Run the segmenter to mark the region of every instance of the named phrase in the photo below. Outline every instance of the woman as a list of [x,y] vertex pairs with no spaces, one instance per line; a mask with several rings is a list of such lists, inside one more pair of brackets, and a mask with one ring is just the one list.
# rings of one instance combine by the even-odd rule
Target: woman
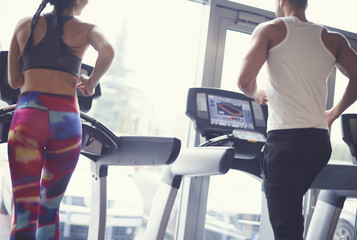
[[[8,148],[15,209],[14,223],[10,239],[59,239],[59,206],[64,193],[78,160],[82,138],[81,125],[76,93],[76,87],[85,95],[92,95],[100,79],[109,67],[114,56],[114,50],[95,25],[82,22],[74,17],[79,15],[89,0],[43,0],[33,18],[23,19],[17,26],[12,39],[9,54],[9,84],[13,89],[21,88],[21,92],[9,131]],[[89,44],[99,53],[91,76],[78,76],[80,69],[82,58]],[[48,3],[54,6],[54,10],[50,13],[40,15]]]

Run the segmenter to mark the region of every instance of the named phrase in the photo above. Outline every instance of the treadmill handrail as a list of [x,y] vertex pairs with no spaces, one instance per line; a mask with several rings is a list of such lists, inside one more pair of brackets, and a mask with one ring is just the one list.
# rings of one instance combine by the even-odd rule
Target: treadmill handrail
[[354,181],[357,173],[357,165],[353,165],[331,164],[327,164],[324,168],[316,178],[312,184],[311,189],[315,189],[336,190],[357,190],[357,181]]
[[159,240],[164,239],[165,233],[178,191],[183,177],[203,176],[207,176],[224,174],[229,170],[234,158],[234,149],[231,147],[196,147],[192,148],[188,148],[181,152],[178,158],[165,172],[161,183],[159,186],[155,196],[151,210],[148,224],[146,230],[144,240],[150,240],[154,239]]
[[231,147],[220,147],[217,146],[213,147],[201,147],[189,148],[181,152],[176,162],[171,166],[171,170],[174,175],[187,176],[208,176],[227,173],[231,167],[234,157],[235,150]]
[[101,123],[95,119],[81,112],[80,115],[81,119],[87,122],[91,123],[91,127],[93,127],[99,130],[114,144],[115,148],[118,148],[120,144],[120,137],[118,137],[110,130]]

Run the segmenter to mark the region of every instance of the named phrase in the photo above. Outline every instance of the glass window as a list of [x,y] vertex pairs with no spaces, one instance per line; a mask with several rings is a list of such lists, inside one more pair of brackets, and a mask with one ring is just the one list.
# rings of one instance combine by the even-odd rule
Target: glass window
[[[101,2],[90,3],[83,18],[96,22],[98,9],[102,9],[106,17],[100,20],[100,27],[111,37],[116,50],[116,57],[108,73],[101,83],[103,96],[96,100],[89,114],[94,117],[117,134],[167,136],[174,136],[180,138],[184,147],[188,133],[189,120],[185,115],[187,89],[194,85],[201,28],[201,16],[203,12],[203,5],[188,1],[171,1],[163,0],[126,2],[120,5],[116,0],[108,0],[104,6]],[[145,228],[157,187],[160,182],[165,166],[161,167],[137,167],[127,169],[127,180],[133,183],[136,191],[131,190],[131,195],[140,193],[142,200],[137,202],[137,206],[126,209],[141,209],[141,212],[136,210],[136,217],[140,217],[141,221],[137,221],[128,231],[137,239],[144,238]],[[166,239],[171,239],[175,231],[175,210],[174,208],[167,232]],[[109,168],[108,180],[116,174],[112,173],[116,168]],[[94,64],[92,59],[88,58],[89,63]],[[131,198],[123,192],[126,198]],[[108,192],[112,187],[108,185]],[[115,191],[116,196],[121,194]]]
[[263,9],[274,12],[275,10],[275,1],[278,1],[276,0],[263,1],[259,0],[230,0],[233,2],[239,3],[250,6]]
[[9,239],[11,228],[12,214],[13,208],[12,195],[12,191],[8,161],[7,154],[7,144],[0,144],[0,201],[0,239]]
[[[341,123],[340,118],[333,123],[331,130],[331,139],[333,151],[332,153],[331,160],[344,161],[352,163],[352,157],[349,149],[346,143],[342,140],[342,136]],[[341,72],[337,71],[336,74],[335,91],[334,102],[334,106],[341,99],[345,89],[348,83],[348,80]],[[356,113],[357,111],[357,103],[353,103],[344,113]]]
[[[337,1],[315,0],[313,1],[308,1],[308,6],[306,14],[309,20],[315,22],[328,26],[340,29],[353,32],[357,32],[357,27],[355,23],[357,19],[355,12],[357,6],[357,2],[354,0],[343,0]],[[275,6],[277,0],[262,1],[260,0],[233,0],[231,1],[254,7],[264,9],[270,11],[275,12],[276,7]]]
[[237,85],[237,80],[239,69],[241,65],[246,52],[248,45],[249,47],[251,35],[230,30],[226,31],[226,38],[224,54],[223,67],[222,71],[221,88],[232,91],[240,91]]
[[261,187],[261,181],[255,177],[243,172],[235,170],[230,170],[227,174],[218,176],[212,176],[210,179],[210,185],[207,205],[207,209],[205,225],[205,240],[228,239],[234,240],[245,239],[258,239],[259,235],[260,219],[262,194]]
[[343,0],[337,1],[316,0],[314,1],[309,1],[307,11],[307,16],[309,20],[326,25],[332,27],[344,30],[353,32],[357,32],[357,27],[355,23],[357,19],[355,12],[357,6],[357,2],[354,0]]
[[[237,85],[237,79],[239,71],[241,65],[246,52],[250,44],[251,35],[236,31],[228,30],[226,33],[226,39],[224,53],[223,67],[222,71],[221,88],[226,89],[232,91],[240,91]],[[266,67],[264,64],[262,68],[257,77],[257,83],[258,87],[265,88],[265,85],[268,80],[267,77]]]
[[[261,181],[254,177],[246,173],[235,170],[230,170],[227,174],[220,176],[212,176],[210,179],[209,193],[207,203],[207,209],[205,227],[205,240],[226,239],[258,239],[259,233],[262,194],[261,187]],[[244,55],[250,44],[251,35],[233,30],[227,30],[226,35],[221,84],[221,88],[231,91],[240,91],[237,85],[237,77]],[[257,79],[258,85],[263,86],[267,80],[264,66]]]
[[356,206],[357,203],[355,198],[347,198],[344,203],[343,208],[341,212],[339,220],[337,224],[335,233],[334,234],[333,239],[353,239],[355,232],[355,226],[356,218],[355,220],[357,205]]
[[[116,50],[116,57],[107,75],[101,83],[103,96],[95,102],[93,108],[89,114],[96,118],[115,132],[129,134],[168,135],[185,136],[188,119],[184,114],[187,88],[193,84],[201,22],[199,17],[202,10],[202,5],[187,1],[180,2],[159,0],[151,1],[128,2],[121,4],[114,0],[107,0],[105,4],[94,2],[89,4],[82,17],[88,21],[97,22],[98,9],[102,9],[108,17],[102,17],[98,24],[112,40]],[[93,59],[87,57],[86,61],[93,65]],[[183,11],[187,17],[182,18]],[[109,110],[104,106],[110,106]]]
[[23,18],[28,16],[32,16],[35,12],[37,8],[40,3],[40,1],[35,2],[33,1],[20,0],[16,3],[10,3],[5,0],[0,0],[0,3],[2,12],[0,16],[0,30],[1,34],[0,39],[0,50],[8,50],[9,46],[13,33],[15,27],[19,20]]

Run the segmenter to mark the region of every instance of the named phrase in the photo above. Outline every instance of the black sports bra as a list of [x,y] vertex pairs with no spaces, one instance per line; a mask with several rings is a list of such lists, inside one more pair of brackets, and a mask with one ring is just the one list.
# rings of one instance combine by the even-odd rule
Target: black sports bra
[[[47,23],[47,31],[43,39],[36,45],[24,53],[23,57],[23,61],[24,71],[28,69],[35,68],[41,68],[57,70],[63,71],[71,74],[76,76],[80,76],[79,75],[82,59],[72,54],[67,47],[61,46],[61,40],[58,31],[57,25],[55,25],[56,17],[52,14],[48,13],[44,15]],[[72,16],[63,16],[64,23],[74,17]]]

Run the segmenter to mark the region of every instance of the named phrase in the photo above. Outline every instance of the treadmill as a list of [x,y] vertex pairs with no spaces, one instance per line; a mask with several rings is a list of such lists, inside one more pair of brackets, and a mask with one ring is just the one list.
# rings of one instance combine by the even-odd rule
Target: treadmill
[[[90,161],[92,176],[91,183],[92,187],[91,194],[91,207],[89,231],[88,236],[88,240],[104,240],[106,227],[107,195],[107,183],[108,167],[112,165],[121,166],[151,166],[170,165],[179,157],[180,162],[187,162],[191,159],[198,156],[204,158],[209,157],[212,161],[212,165],[207,167],[207,171],[224,172],[228,171],[233,158],[233,149],[229,147],[215,148],[211,153],[194,148],[181,151],[181,142],[178,138],[170,137],[134,136],[117,136],[110,130],[98,121],[84,113],[89,111],[92,105],[92,101],[101,96],[101,91],[99,83],[93,96],[83,96],[81,92],[77,91],[78,100],[81,112],[80,113],[82,124],[82,139],[81,154],[87,157]],[[7,75],[7,50],[0,53],[0,99],[8,103],[10,105],[0,109],[0,143],[6,143],[11,122],[16,106],[16,102],[20,91],[12,89],[8,84]],[[89,76],[94,68],[83,63],[81,67],[81,72]]]
[[[334,235],[341,211],[347,198],[357,198],[357,183],[355,180],[357,172],[357,163],[356,159],[357,143],[357,114],[341,114],[341,120],[342,138],[348,146],[350,150],[353,165],[346,165],[328,164],[314,182],[311,188],[321,189],[310,224],[308,234],[307,232],[306,240],[332,240]],[[357,239],[356,228],[356,223],[354,227],[355,229],[353,239]]]
[[[92,175],[92,185],[91,200],[92,204],[88,239],[93,240],[105,240],[107,200],[107,185],[108,166],[112,165],[129,166],[141,166],[168,165],[175,161],[180,152],[181,144],[180,140],[176,138],[160,137],[134,136],[117,136],[97,120],[83,113],[89,111],[92,105],[93,100],[101,96],[100,85],[97,85],[94,96],[84,96],[78,91],[78,100],[81,112],[80,114],[83,133],[81,154],[89,158],[90,160]],[[6,143],[11,122],[16,106],[16,102],[20,91],[12,89],[8,84],[7,75],[7,50],[0,52],[0,98],[10,105],[0,109],[0,143]],[[90,75],[93,69],[91,66],[82,63],[81,72]]]
[[[146,231],[145,240],[164,240],[166,229],[176,196],[182,180],[185,177],[209,176],[220,174],[224,174],[230,169],[241,170],[261,179],[259,162],[261,151],[265,143],[266,137],[266,129],[267,107],[259,105],[249,98],[239,93],[212,88],[190,88],[188,94],[186,115],[193,121],[196,131],[206,140],[195,149],[201,149],[202,155],[191,155],[183,161],[179,158],[170,166],[164,174],[152,207]],[[217,157],[216,155],[221,148],[229,148],[228,154],[232,156],[228,163],[217,165],[221,160],[217,162]]]
[[[213,88],[191,88],[188,93],[186,114],[192,121],[196,130],[206,141],[199,145],[204,151],[206,147],[212,148],[225,146],[234,148],[234,158],[231,164],[231,169],[244,171],[262,180],[260,165],[260,159],[266,138],[266,124],[268,113],[267,106],[258,105],[254,100],[239,93]],[[328,164],[313,182],[311,189],[322,190],[307,234],[307,240],[332,240],[338,219],[346,197],[357,197],[357,181],[353,181],[357,175],[357,165],[350,165]],[[168,173],[164,174],[160,188],[166,188],[176,192],[168,201],[164,200],[162,191],[158,190],[156,197],[155,203],[166,207],[164,211],[158,207],[153,208],[150,216],[145,240],[162,240],[167,226],[168,216],[171,212],[173,199],[183,177],[201,176],[201,169],[195,165],[199,165],[204,168],[206,160],[198,157],[187,163],[181,163],[177,161],[168,167]],[[351,149],[357,147],[357,113],[354,119],[350,116],[343,116],[344,139]],[[260,226],[260,236],[267,240],[273,240],[273,235],[269,221],[262,223],[270,226]],[[260,217],[268,220],[267,211]],[[206,176],[211,174],[206,172]]]

